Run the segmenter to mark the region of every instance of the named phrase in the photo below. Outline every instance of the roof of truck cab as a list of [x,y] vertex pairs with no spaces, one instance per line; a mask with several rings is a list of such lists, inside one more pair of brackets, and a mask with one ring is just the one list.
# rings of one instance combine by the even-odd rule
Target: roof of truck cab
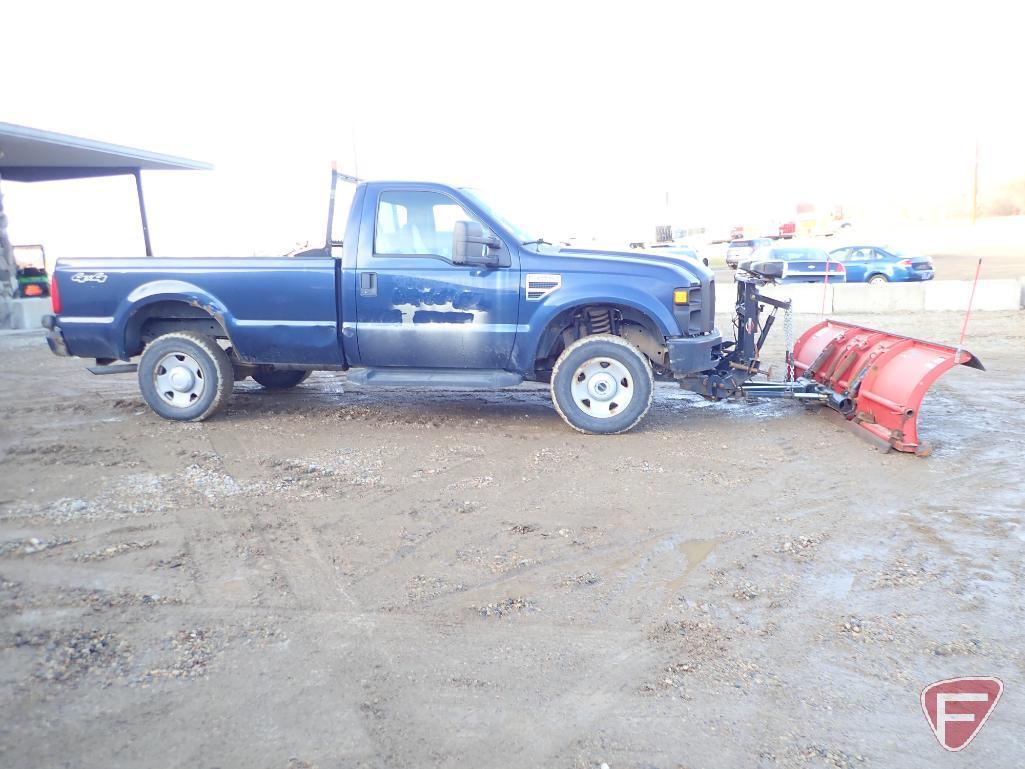
[[209,170],[213,166],[204,162],[32,128],[0,122],[0,177],[6,180],[29,182],[98,177],[133,173],[137,170]]
[[368,180],[361,180],[360,184],[367,184],[402,187],[444,187],[452,189],[474,189],[465,185],[452,184],[447,182],[410,179],[370,179]]

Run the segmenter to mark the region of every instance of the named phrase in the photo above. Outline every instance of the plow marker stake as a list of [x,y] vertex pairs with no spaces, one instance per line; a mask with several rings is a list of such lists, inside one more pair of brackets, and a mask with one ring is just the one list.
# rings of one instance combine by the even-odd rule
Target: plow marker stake
[[926,448],[918,439],[917,422],[920,405],[928,389],[944,373],[959,364],[982,370],[983,366],[976,356],[965,350],[832,320],[823,320],[801,335],[794,346],[794,365],[797,376],[815,381],[840,397],[849,399],[854,404],[846,418],[875,438],[899,451],[925,454]]

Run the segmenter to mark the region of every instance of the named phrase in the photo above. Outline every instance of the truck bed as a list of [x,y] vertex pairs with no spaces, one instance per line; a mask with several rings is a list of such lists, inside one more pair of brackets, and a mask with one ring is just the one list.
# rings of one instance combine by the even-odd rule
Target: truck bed
[[126,360],[140,351],[142,335],[163,317],[212,317],[228,332],[238,357],[246,362],[338,365],[344,363],[339,337],[338,268],[336,260],[325,257],[226,257],[218,258],[103,258],[59,260],[55,272],[60,298],[59,323],[70,355]]

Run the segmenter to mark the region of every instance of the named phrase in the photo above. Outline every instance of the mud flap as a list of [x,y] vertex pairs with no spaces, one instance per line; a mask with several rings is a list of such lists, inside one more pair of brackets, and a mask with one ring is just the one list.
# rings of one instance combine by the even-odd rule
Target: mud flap
[[794,364],[796,376],[815,381],[826,389],[853,401],[854,406],[845,417],[874,438],[899,451],[923,454],[929,450],[918,438],[917,419],[922,400],[931,385],[945,372],[959,364],[982,370],[983,366],[976,356],[965,350],[832,320],[826,320],[817,324],[801,335],[794,346]]

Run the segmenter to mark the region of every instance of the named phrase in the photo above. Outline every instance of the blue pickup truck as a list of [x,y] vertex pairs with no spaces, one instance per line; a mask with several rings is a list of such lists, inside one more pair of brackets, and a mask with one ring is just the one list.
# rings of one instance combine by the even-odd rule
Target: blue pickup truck
[[154,412],[168,419],[200,421],[225,406],[235,381],[249,377],[270,390],[295,386],[315,370],[347,370],[349,380],[366,385],[466,388],[508,387],[531,380],[550,384],[554,405],[568,424],[586,433],[619,433],[634,427],[649,410],[655,378],[666,378],[714,399],[734,394],[758,371],[757,355],[769,327],[758,316],[765,303],[786,305],[756,293],[754,277],[738,283],[738,339],[725,341],[715,325],[713,273],[698,261],[644,254],[559,248],[525,231],[495,212],[472,190],[433,183],[373,181],[357,185],[342,239],[292,257],[61,259],[55,269],[52,292],[54,314],[44,318],[50,349],[59,355],[95,358],[94,374],[137,371],[141,393]]

